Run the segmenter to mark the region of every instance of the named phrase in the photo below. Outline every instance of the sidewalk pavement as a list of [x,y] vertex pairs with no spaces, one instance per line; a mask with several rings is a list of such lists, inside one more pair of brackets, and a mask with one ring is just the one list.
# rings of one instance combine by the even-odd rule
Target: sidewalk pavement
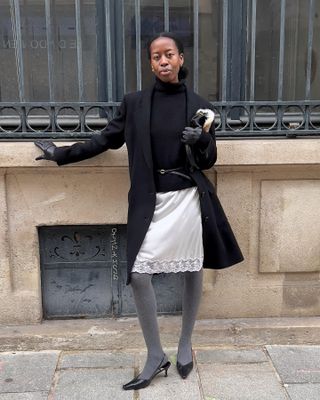
[[[193,339],[194,359],[194,369],[186,380],[182,380],[178,374],[175,366],[176,344],[177,337],[165,336],[164,348],[172,364],[168,371],[168,377],[164,377],[164,373],[158,374],[147,388],[137,391],[123,391],[122,385],[132,379],[142,369],[146,355],[136,321],[130,319],[121,326],[132,329],[132,335],[128,330],[124,336],[128,340],[119,347],[118,333],[113,329],[120,322],[96,321],[73,322],[74,330],[64,330],[72,321],[55,322],[23,327],[0,327],[0,400],[154,400],[320,400],[320,354],[319,335],[315,336],[319,320],[315,319],[304,320],[305,328],[295,320],[229,320],[221,321],[215,320],[197,323]],[[159,322],[167,331],[174,332],[177,327],[174,318],[166,318]],[[220,340],[211,344],[214,333]],[[284,340],[285,327],[287,327],[287,341]],[[309,331],[309,341],[305,334]],[[102,347],[102,342],[110,344]],[[268,330],[266,337],[261,335]],[[264,329],[255,329],[258,325]]]
[[168,377],[164,377],[164,373],[159,374],[147,388],[135,392],[122,390],[122,385],[131,379],[142,368],[145,355],[142,351],[131,353],[99,351],[72,351],[8,352],[0,353],[0,400],[123,400],[151,400],[155,399],[168,400],[284,400],[320,400],[320,346],[292,345],[269,345],[253,348],[196,348],[194,352],[195,368],[185,381],[180,378],[175,367],[175,349],[166,349],[172,364],[168,371]]

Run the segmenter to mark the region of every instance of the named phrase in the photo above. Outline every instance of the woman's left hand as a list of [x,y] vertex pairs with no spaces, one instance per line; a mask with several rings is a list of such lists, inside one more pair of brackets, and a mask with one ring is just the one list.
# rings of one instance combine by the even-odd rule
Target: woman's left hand
[[184,144],[193,145],[198,142],[202,132],[202,128],[198,127],[194,128],[190,127],[185,127],[182,133],[182,137],[181,140]]

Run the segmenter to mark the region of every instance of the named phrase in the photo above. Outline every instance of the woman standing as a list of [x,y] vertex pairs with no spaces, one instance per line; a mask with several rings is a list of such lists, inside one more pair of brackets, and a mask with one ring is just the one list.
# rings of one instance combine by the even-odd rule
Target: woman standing
[[161,345],[158,327],[156,300],[151,280],[154,273],[183,272],[184,280],[182,326],[177,355],[177,370],[184,380],[193,368],[191,337],[202,292],[203,268],[221,269],[242,261],[243,257],[211,183],[201,171],[214,165],[217,155],[213,123],[208,133],[200,126],[190,127],[190,122],[198,109],[211,109],[212,105],[187,88],[184,80],[188,72],[183,65],[184,61],[183,46],[179,39],[170,33],[164,32],[151,39],[148,45],[148,55],[155,82],[152,88],[125,95],[117,114],[101,134],[94,135],[89,141],[57,148],[52,142],[37,141],[36,145],[45,153],[36,159],[54,160],[59,165],[80,161],[94,156],[106,150],[119,148],[126,142],[128,153],[131,186],[128,197],[129,201],[127,233],[127,284],[131,284],[138,316],[148,351],[145,366],[138,376],[123,386],[125,390],[145,388],[159,372],[168,370],[170,363]]

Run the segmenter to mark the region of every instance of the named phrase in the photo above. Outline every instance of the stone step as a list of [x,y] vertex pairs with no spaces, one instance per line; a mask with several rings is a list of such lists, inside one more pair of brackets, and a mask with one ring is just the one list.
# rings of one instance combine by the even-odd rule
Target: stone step
[[[44,321],[40,324],[28,325],[0,325],[0,351],[37,351],[49,349],[54,350],[78,350],[95,349],[122,350],[134,351],[145,347],[142,335],[137,318],[122,318],[120,319],[96,319]],[[203,348],[213,346],[248,346],[280,344],[320,344],[320,317],[286,317],[276,318],[250,318],[197,320],[193,336],[193,348]],[[180,316],[160,316],[158,319],[162,343],[165,348],[176,348],[182,322]]]

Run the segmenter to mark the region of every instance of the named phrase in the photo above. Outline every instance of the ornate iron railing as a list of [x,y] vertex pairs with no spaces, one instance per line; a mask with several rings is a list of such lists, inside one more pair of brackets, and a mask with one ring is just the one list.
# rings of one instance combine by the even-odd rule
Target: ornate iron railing
[[[318,136],[320,127],[320,100],[311,100],[312,50],[314,39],[315,0],[307,0],[306,5],[308,14],[307,41],[305,100],[295,101],[284,101],[284,85],[285,63],[284,55],[286,40],[286,0],[279,0],[280,14],[278,67],[277,72],[277,93],[274,97],[276,101],[256,101],[256,32],[258,0],[219,0],[219,5],[221,24],[220,31],[221,37],[219,63],[219,102],[213,102],[216,113],[216,127],[217,137],[247,137],[276,136],[281,137]],[[123,93],[127,92],[126,68],[133,60],[127,60],[125,46],[126,36],[124,24],[126,1],[104,0],[99,4],[99,12],[104,20],[102,36],[105,40],[99,54],[104,57],[105,69],[105,95],[98,97],[107,100],[100,102],[84,102],[84,75],[82,51],[81,26],[83,10],[81,0],[74,0],[75,14],[78,93],[78,102],[55,102],[55,89],[53,19],[52,4],[50,0],[44,1],[48,67],[49,101],[38,103],[26,101],[23,48],[23,40],[21,32],[20,0],[9,0],[16,64],[19,102],[0,102],[0,140],[44,138],[87,138],[104,128],[115,113]],[[136,89],[140,90],[143,86],[142,43],[146,34],[143,21],[141,0],[133,0],[130,4],[134,9],[134,35],[133,39],[135,52],[135,75]],[[190,4],[191,33],[193,50],[192,63],[193,67],[192,76],[193,89],[197,92],[199,88],[199,45],[200,41],[199,24],[201,0],[193,0]],[[171,4],[169,0],[163,0],[163,19],[162,23],[165,30],[171,29]]]
[[[120,103],[111,102],[69,103],[1,103],[0,110],[0,138],[6,140],[20,138],[28,139],[39,138],[57,138],[61,139],[74,138],[84,139],[89,138],[92,134],[103,130],[107,125],[109,120],[113,118]],[[215,120],[217,137],[230,137],[235,138],[242,137],[271,136],[286,137],[309,136],[319,136],[320,124],[320,102],[315,101],[289,102],[252,102],[219,102],[213,103],[216,116]]]

